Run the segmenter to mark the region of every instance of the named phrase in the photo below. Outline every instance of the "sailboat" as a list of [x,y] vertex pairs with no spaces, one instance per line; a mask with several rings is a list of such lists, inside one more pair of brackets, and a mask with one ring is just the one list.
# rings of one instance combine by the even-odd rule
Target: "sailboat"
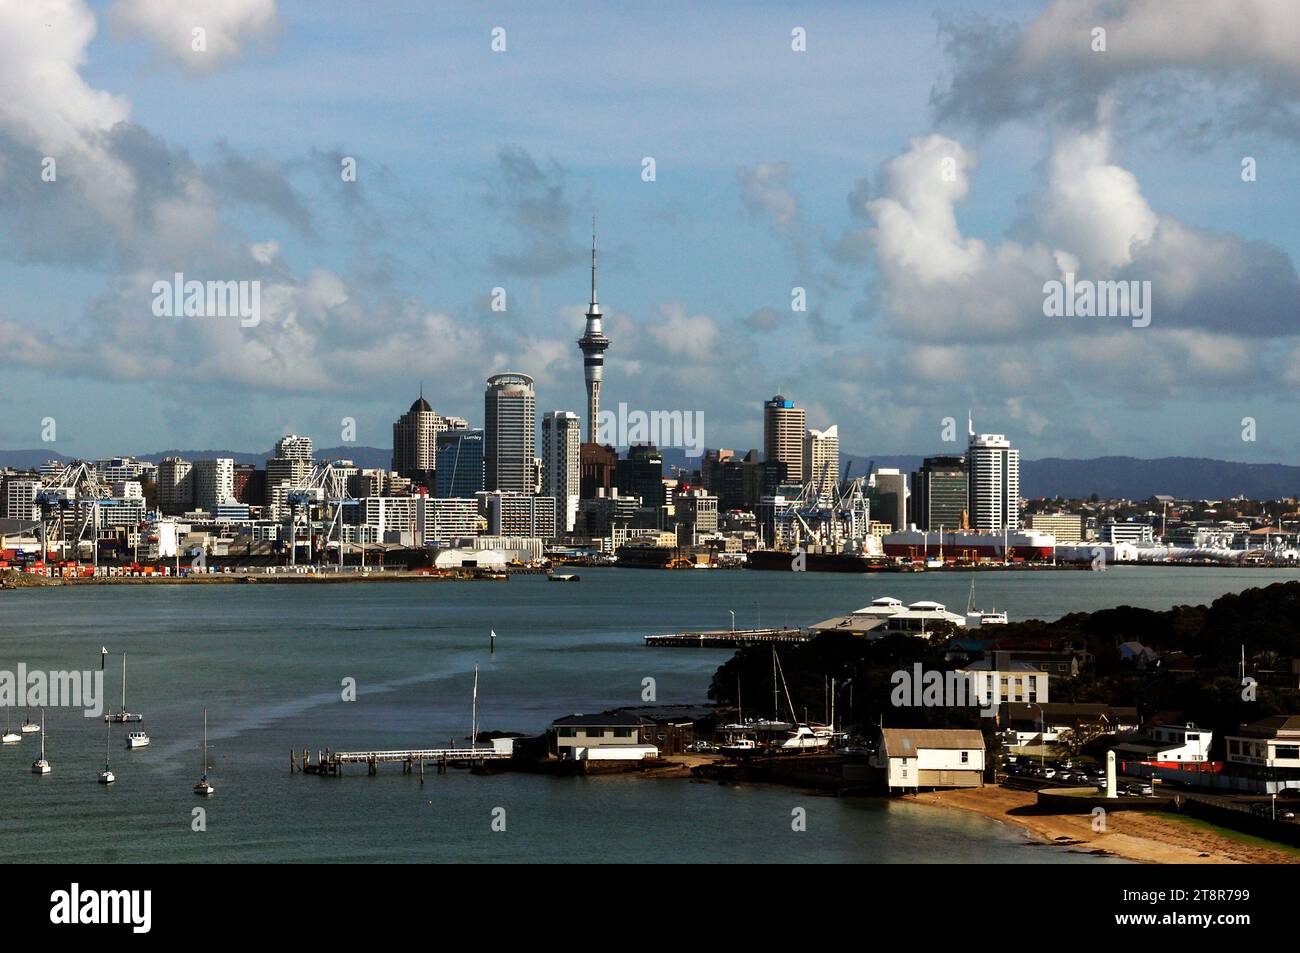
[[45,741],[46,735],[44,729],[44,711],[42,711],[41,734],[41,751],[40,758],[32,763],[32,773],[39,775],[48,775],[51,771],[51,766],[45,755]]
[[193,789],[196,795],[207,797],[215,795],[215,788],[208,780],[207,774],[208,768],[207,741],[207,709],[204,708],[204,737],[202,774],[200,780],[196,783]]
[[123,653],[121,708],[118,712],[104,715],[106,721],[120,723],[140,722],[144,719],[142,714],[128,712],[126,706],[126,673],[127,665],[126,652]]
[[98,778],[98,783],[107,785],[115,782],[115,776],[111,770],[109,749],[111,744],[111,721],[106,726],[106,758],[104,770],[99,773]]
[[23,734],[41,732],[41,726],[30,720],[28,711],[25,707],[24,720],[20,727],[20,732]]
[[7,744],[12,744],[21,742],[22,738],[21,734],[12,730],[10,723],[9,707],[6,705],[6,728],[3,736],[0,736],[0,743]]

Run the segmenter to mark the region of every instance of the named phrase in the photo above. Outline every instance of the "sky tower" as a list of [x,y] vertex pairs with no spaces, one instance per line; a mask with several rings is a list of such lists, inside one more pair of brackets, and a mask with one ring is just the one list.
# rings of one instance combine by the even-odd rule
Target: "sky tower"
[[587,393],[587,443],[597,443],[597,425],[600,406],[600,393],[603,376],[603,354],[610,344],[602,329],[602,314],[597,298],[596,250],[595,219],[593,214],[591,281],[591,298],[586,317],[586,327],[584,335],[577,343],[583,355],[584,375]]

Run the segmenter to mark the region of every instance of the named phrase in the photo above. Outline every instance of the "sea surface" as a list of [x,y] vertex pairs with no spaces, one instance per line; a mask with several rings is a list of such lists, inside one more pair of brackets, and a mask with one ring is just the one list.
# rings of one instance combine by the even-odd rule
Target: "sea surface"
[[[114,708],[119,702],[122,651],[128,653],[128,709],[144,713],[152,747],[125,751],[124,729],[65,708],[46,711],[49,777],[31,775],[39,734],[0,749],[0,862],[89,862],[580,861],[663,862],[1104,862],[1089,855],[1032,843],[1021,831],[982,817],[895,800],[835,798],[782,787],[620,777],[561,779],[524,774],[404,776],[395,764],[371,778],[360,765],[338,780],[289,773],[289,752],[442,746],[469,736],[474,665],[479,665],[479,727],[537,733],[560,715],[641,703],[643,679],[654,678],[659,703],[703,703],[713,670],[730,655],[726,650],[645,648],[642,636],[684,629],[738,626],[807,624],[860,607],[881,596],[937,600],[964,611],[973,574],[977,607],[1007,609],[1014,621],[1127,604],[1159,609],[1300,576],[1300,571],[1115,566],[1104,572],[950,572],[865,577],[806,573],[581,569],[578,584],[552,584],[541,576],[516,576],[509,581],[322,585],[86,586],[0,591],[0,669],[98,670],[101,645],[110,649],[104,690]],[[201,801],[190,790],[200,773],[203,707],[208,707],[211,774],[217,796]],[[96,784],[107,747],[116,784]],[[356,679],[356,701],[343,701],[344,679]],[[807,830],[792,830],[796,807],[804,810]]]

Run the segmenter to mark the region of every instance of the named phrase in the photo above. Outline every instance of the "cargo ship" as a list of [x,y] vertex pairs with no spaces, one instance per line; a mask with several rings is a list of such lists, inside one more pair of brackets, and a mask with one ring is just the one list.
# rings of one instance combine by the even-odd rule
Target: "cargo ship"
[[[816,572],[870,573],[875,572],[903,571],[903,567],[894,564],[877,555],[846,553],[827,553],[807,552],[804,556],[804,571]],[[789,551],[775,550],[755,550],[747,553],[746,568],[760,570],[793,571],[795,554]]]
[[940,531],[925,531],[912,528],[886,535],[882,541],[884,553],[888,558],[921,561],[931,557],[937,557],[949,561],[973,562],[980,560],[1007,560],[1047,561],[1052,558],[1056,542],[1052,534],[1026,530],[1018,530],[1005,533],[968,530]]

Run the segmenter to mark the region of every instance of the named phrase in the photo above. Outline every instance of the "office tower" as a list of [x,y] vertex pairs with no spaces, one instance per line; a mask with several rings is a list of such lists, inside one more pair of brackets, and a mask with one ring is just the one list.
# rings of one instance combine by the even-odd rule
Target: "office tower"
[[618,461],[615,470],[615,484],[621,496],[635,496],[640,498],[642,507],[657,507],[665,505],[668,499],[663,477],[663,454],[652,444],[638,444],[629,447],[626,458]]
[[900,470],[886,468],[876,470],[873,476],[873,482],[880,505],[880,512],[873,509],[870,515],[873,520],[889,523],[896,531],[905,529],[907,524],[907,509],[908,493],[906,477]]
[[802,484],[806,478],[803,464],[806,417],[804,410],[795,407],[793,402],[779,394],[764,403],[764,461],[785,463],[786,467],[786,479],[793,484]]
[[585,442],[580,447],[580,497],[585,500],[608,497],[613,490],[618,457],[615,447]]
[[556,502],[553,498],[519,493],[495,491],[485,491],[477,494],[480,515],[487,520],[487,535],[498,536],[539,537],[543,539],[555,538],[557,527],[557,511]]
[[803,470],[807,481],[814,483],[818,494],[830,496],[834,494],[839,480],[839,446],[837,425],[834,425],[823,431],[812,429],[807,430],[804,445]]
[[439,432],[436,436],[436,467],[434,497],[446,499],[455,498],[468,499],[484,489],[484,432],[480,429],[458,429]]
[[186,460],[174,457],[165,457],[159,465],[157,479],[159,509],[165,515],[179,515],[193,508],[193,464]]
[[969,447],[967,455],[968,491],[971,528],[999,532],[1019,529],[1019,451],[1012,448],[1007,438],[1000,434],[975,434],[972,423],[968,421]]
[[959,529],[965,527],[968,513],[968,482],[964,458],[960,456],[936,456],[924,458],[921,468],[913,472],[912,480],[913,522],[921,530]]
[[230,458],[195,460],[192,471],[194,507],[214,514],[218,506],[236,502],[234,494],[234,460]]
[[281,438],[275,445],[275,457],[283,459],[290,459],[310,462],[313,458],[313,440],[309,437],[290,434]]
[[536,435],[535,398],[532,378],[524,374],[507,372],[489,377],[485,393],[485,490],[532,494]]
[[392,469],[400,475],[428,488],[433,487],[436,464],[436,434],[446,429],[445,420],[432,409],[421,394],[408,410],[393,425],[393,446]]
[[735,457],[734,451],[727,449],[705,450],[700,466],[701,486],[718,496],[720,491],[724,465]]
[[557,526],[564,532],[574,531],[580,494],[581,452],[581,420],[576,413],[565,411],[551,411],[543,415],[542,422],[542,472],[543,478],[542,495],[555,498],[557,507]]
[[587,406],[587,443],[596,443],[601,388],[603,380],[603,354],[611,342],[602,330],[602,313],[597,300],[595,223],[593,218],[591,277],[591,299],[586,317],[585,333],[577,342],[583,355],[584,377],[588,399]]

